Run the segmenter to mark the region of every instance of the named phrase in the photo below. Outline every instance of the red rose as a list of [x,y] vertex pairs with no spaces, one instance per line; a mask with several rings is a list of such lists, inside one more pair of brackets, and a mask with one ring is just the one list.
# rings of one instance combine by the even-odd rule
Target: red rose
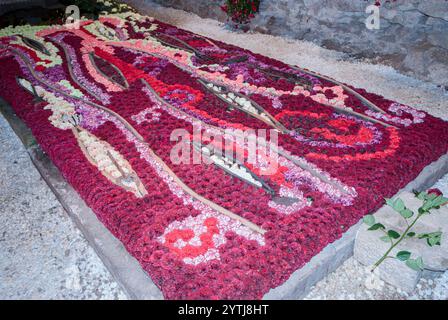
[[431,194],[436,194],[438,196],[443,196],[443,193],[437,188],[433,188],[426,191],[428,192],[426,193]]

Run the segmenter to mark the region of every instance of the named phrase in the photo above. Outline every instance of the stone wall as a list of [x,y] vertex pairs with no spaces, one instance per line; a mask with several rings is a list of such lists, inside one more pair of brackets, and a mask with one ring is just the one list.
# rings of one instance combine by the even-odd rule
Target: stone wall
[[[397,0],[383,4],[380,8],[380,30],[367,30],[365,23],[367,17],[366,8],[374,0],[262,0],[259,13],[251,24],[252,29],[259,32],[311,41],[321,46],[343,52],[355,58],[368,58],[375,62],[386,64],[415,77],[448,87],[448,0]],[[219,7],[225,0],[144,0],[195,13],[200,16],[225,21],[226,17]]]

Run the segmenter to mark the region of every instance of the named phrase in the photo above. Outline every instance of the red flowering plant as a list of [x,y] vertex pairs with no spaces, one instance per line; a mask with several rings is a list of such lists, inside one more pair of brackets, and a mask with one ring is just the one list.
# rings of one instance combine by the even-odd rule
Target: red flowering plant
[[260,0],[226,0],[226,4],[220,7],[228,16],[228,20],[229,20],[237,24],[248,24],[254,16],[254,14],[258,12],[259,8]]

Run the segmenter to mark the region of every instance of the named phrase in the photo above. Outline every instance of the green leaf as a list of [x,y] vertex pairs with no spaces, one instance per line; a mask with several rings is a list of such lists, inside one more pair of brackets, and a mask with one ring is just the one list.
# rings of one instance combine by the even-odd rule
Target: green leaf
[[380,240],[384,242],[390,242],[390,237],[388,236],[382,236],[381,238],[380,236]]
[[405,205],[402,199],[398,198],[397,198],[394,203],[394,207],[393,207],[396,211],[400,212],[404,210],[405,209]]
[[396,256],[400,261],[405,261],[409,259],[411,255],[411,252],[407,251],[399,251]]
[[363,222],[369,226],[373,226],[375,223],[375,217],[372,215],[367,215],[363,217]]
[[407,261],[405,262],[408,267],[416,271],[420,271],[420,269],[417,265],[417,264],[414,259],[407,259],[409,260],[405,260]]
[[428,194],[424,191],[419,193],[418,193],[416,197],[421,200],[425,200],[427,195]]
[[427,240],[427,244],[431,247],[435,245],[440,245],[440,241],[435,238],[428,238]]
[[428,200],[422,205],[421,209],[424,211],[428,211],[433,208],[433,202],[432,200]]
[[418,239],[426,239],[428,245],[432,247],[432,246],[441,244],[441,240],[442,232],[438,231],[438,232],[427,233],[421,234],[418,235]]
[[433,205],[434,207],[438,207],[444,204],[448,201],[448,199],[443,197],[444,196],[438,196],[437,198],[433,200]]
[[373,231],[377,230],[381,228],[381,229],[385,229],[385,226],[384,225],[380,223],[377,223],[373,225],[369,228],[368,229],[368,230]]
[[390,237],[394,239],[398,239],[400,236],[400,234],[394,230],[389,230],[387,233],[389,236]]
[[442,201],[441,205],[446,205],[444,204],[448,203],[448,198],[444,197],[442,197],[441,201]]
[[434,237],[437,241],[434,243],[437,245],[441,245],[441,242],[442,232],[437,232],[435,236]]
[[418,239],[427,239],[428,245],[432,246],[435,245],[440,245],[440,244],[442,233],[441,231],[436,231],[438,232],[426,233],[420,234],[418,235]]
[[424,267],[424,265],[422,257],[418,257],[416,260],[417,265],[422,271]]
[[431,201],[437,198],[439,196],[435,193],[429,193],[431,194],[427,194],[426,198],[427,200],[431,200]]
[[407,235],[407,237],[413,237],[417,234],[414,232],[409,232]]
[[409,210],[411,209],[405,208],[404,210],[400,211],[400,215],[405,218],[407,219],[412,217],[414,215],[413,211]]
[[389,198],[384,198],[387,205],[393,208],[394,206],[394,200]]
[[399,198],[395,199],[396,200],[385,198],[386,202],[386,204],[394,209],[395,211],[400,212],[405,209],[405,206],[403,200]]
[[407,266],[416,271],[421,271],[423,268],[423,261],[421,257],[420,257],[416,259],[409,259],[405,262]]

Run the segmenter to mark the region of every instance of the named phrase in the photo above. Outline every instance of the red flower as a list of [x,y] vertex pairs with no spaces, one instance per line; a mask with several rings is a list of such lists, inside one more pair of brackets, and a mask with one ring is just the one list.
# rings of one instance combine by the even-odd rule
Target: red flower
[[429,194],[436,194],[438,196],[443,196],[443,193],[437,188],[433,188],[431,189],[430,189],[426,192]]

